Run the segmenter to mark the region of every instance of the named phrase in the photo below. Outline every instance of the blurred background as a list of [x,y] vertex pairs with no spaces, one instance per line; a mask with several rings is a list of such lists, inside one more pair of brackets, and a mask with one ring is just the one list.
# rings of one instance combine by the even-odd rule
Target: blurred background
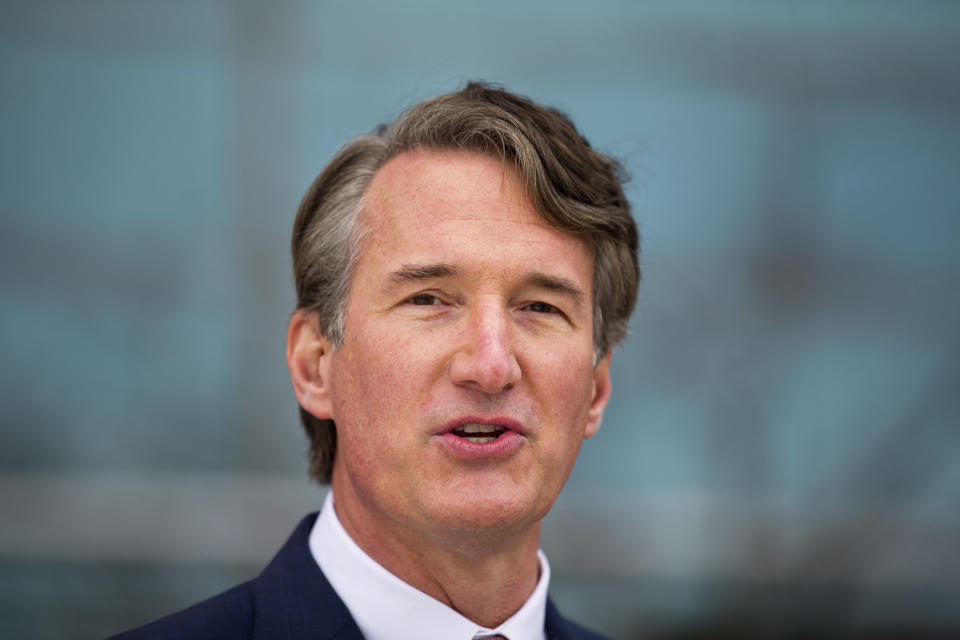
[[284,363],[285,327],[294,302],[287,238],[298,200],[338,146],[414,102],[481,77],[565,110],[596,147],[620,157],[634,177],[628,188],[644,238],[644,282],[629,341],[614,356],[614,398],[599,435],[586,444],[571,480],[545,525],[543,544],[554,570],[552,593],[565,614],[618,638],[960,637],[960,4],[929,1],[488,2],[480,5],[439,0],[323,2],[0,2],[0,401],[0,638],[98,638],[153,619],[256,575],[305,513],[320,507],[324,491],[307,480],[305,447]]

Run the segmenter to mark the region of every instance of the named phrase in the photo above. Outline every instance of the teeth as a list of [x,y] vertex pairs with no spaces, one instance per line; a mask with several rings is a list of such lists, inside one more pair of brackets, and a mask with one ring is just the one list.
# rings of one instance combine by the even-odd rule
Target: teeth
[[480,436],[482,437],[465,437],[465,439],[471,442],[478,443],[485,443],[494,441],[497,438],[493,437],[486,437]]
[[457,429],[465,433],[496,433],[504,430],[504,428],[496,425],[491,425],[474,423],[470,423],[461,426]]

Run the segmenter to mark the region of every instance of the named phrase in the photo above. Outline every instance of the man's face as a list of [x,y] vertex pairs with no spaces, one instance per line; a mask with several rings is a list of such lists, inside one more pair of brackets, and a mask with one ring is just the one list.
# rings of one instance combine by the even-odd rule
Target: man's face
[[609,358],[594,366],[591,252],[583,242],[551,227],[538,216],[513,169],[490,157],[462,152],[415,151],[395,157],[377,173],[369,189],[362,220],[367,230],[349,294],[343,346],[324,357],[320,368],[329,386],[330,415],[337,425],[338,444],[333,476],[338,512],[356,526],[358,518],[370,525],[387,523],[426,535],[522,531],[545,516],[568,476],[583,439],[596,432],[609,395]]

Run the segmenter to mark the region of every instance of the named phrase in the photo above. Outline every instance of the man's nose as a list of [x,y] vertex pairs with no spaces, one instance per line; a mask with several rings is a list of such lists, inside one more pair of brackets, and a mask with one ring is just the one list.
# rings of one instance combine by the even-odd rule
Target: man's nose
[[512,387],[521,379],[521,370],[515,354],[512,339],[513,328],[506,311],[498,301],[485,301],[476,306],[466,318],[467,326],[464,330],[464,341],[452,358],[450,374],[452,381],[456,384],[470,387],[488,394],[495,394]]

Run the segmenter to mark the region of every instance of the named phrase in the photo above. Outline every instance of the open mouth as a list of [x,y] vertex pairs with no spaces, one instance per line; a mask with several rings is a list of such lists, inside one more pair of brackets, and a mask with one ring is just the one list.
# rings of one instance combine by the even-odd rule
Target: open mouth
[[480,444],[493,442],[508,430],[504,427],[496,425],[473,423],[467,423],[456,428],[451,432],[455,435],[471,442]]

